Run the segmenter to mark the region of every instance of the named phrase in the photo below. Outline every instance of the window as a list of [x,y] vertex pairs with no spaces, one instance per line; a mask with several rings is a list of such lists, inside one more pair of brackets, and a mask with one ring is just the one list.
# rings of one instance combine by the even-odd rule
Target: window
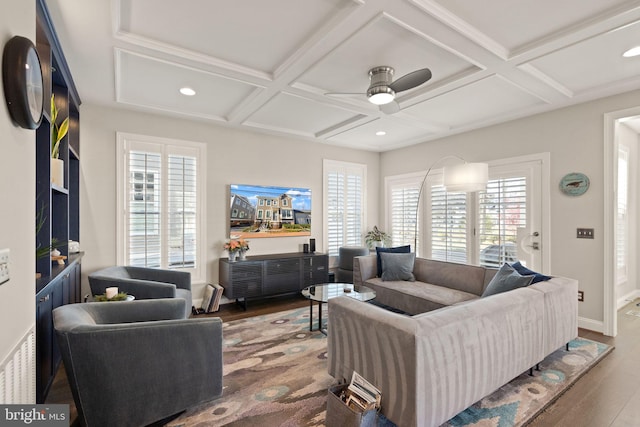
[[447,193],[441,184],[436,185],[430,185],[427,191],[430,196],[429,218],[431,234],[430,246],[432,259],[463,263],[467,263],[469,259],[467,245],[468,240],[467,193]]
[[191,272],[194,281],[204,281],[204,205],[201,194],[205,194],[202,161],[206,157],[205,144],[118,133],[119,162],[118,167],[118,212],[123,213],[118,218],[118,262],[122,265],[127,265],[185,270]]
[[418,226],[417,208],[419,191],[424,177],[423,173],[391,177],[385,178],[388,204],[388,216],[390,223],[387,228],[392,236],[392,246],[411,245],[412,250],[416,247],[420,248],[420,240],[416,233]]
[[440,260],[481,265],[491,267],[499,267],[503,263],[519,260],[531,268],[541,269],[542,260],[540,235],[542,212],[541,177],[542,161],[547,155],[536,155],[522,158],[493,161],[489,171],[490,179],[485,191],[474,193],[446,193],[441,183],[441,170],[431,170],[424,187],[419,211],[420,217],[416,225],[415,209],[421,180],[420,173],[387,178],[388,216],[394,245],[413,244],[415,227],[418,227],[417,251],[420,256]]
[[329,256],[338,256],[340,246],[361,246],[363,237],[365,220],[364,215],[366,180],[366,165],[328,160],[324,159],[324,205],[326,210],[325,215],[325,246]]

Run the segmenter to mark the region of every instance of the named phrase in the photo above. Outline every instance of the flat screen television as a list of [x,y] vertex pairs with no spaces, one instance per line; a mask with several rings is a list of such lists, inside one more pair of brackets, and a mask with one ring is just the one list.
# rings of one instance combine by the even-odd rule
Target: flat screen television
[[230,190],[229,233],[230,238],[256,238],[306,236],[311,236],[311,190],[306,188],[232,184]]

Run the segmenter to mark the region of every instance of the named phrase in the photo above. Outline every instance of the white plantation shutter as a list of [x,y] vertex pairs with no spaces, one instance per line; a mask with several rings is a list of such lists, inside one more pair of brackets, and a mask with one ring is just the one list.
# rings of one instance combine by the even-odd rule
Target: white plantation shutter
[[[391,246],[396,246],[411,245],[413,251],[416,244],[416,229],[419,228],[417,221],[417,211],[419,199],[418,195],[423,177],[414,175],[406,177],[391,177],[387,179],[387,191],[389,203],[388,209],[390,221],[390,231],[392,239]],[[418,237],[417,247],[419,247],[420,241]]]
[[478,212],[479,218],[478,235],[480,254],[480,265],[491,267],[499,267],[505,262],[512,262],[517,260],[517,253],[516,249],[518,229],[527,227],[527,180],[525,176],[517,176],[508,178],[490,179],[487,185],[486,191],[479,192],[479,208]]
[[118,206],[124,217],[118,219],[118,235],[124,239],[118,246],[118,263],[126,265],[184,270],[192,273],[192,281],[204,280],[203,256],[204,238],[203,220],[204,216],[204,205],[201,200],[204,189],[204,177],[198,165],[206,155],[204,144],[119,133],[119,156],[124,163],[118,166],[119,192],[124,188],[126,193],[118,197]]
[[340,246],[358,246],[362,244],[362,240],[364,221],[364,202],[365,187],[366,165],[324,160],[324,180],[325,184],[324,193],[326,212],[325,218],[326,242],[326,250],[330,256],[338,256]]
[[391,215],[391,225],[392,245],[395,246],[409,245],[414,246],[417,225],[416,218],[418,199],[419,186],[414,187],[394,188],[391,193],[391,202],[392,206]]
[[466,193],[447,193],[442,185],[431,185],[430,190],[431,198],[430,217],[431,239],[431,254],[430,258],[438,260],[464,263],[468,263],[467,238],[467,198]]
[[615,249],[616,255],[616,264],[617,272],[616,276],[618,283],[623,283],[627,281],[627,275],[629,234],[628,197],[629,165],[629,148],[620,144],[618,154],[617,200],[616,229],[616,245]]
[[130,151],[129,156],[129,191],[127,216],[128,228],[128,245],[127,250],[128,256],[127,265],[146,267],[161,267],[161,241],[160,237],[161,223],[161,159],[161,153]]
[[168,234],[169,268],[179,268],[194,267],[196,262],[197,202],[196,157],[169,155],[168,164],[168,202],[167,206]]

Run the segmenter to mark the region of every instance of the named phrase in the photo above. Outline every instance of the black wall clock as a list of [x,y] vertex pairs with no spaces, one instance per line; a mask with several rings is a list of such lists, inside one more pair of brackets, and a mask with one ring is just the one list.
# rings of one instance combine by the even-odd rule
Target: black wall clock
[[43,79],[40,61],[36,48],[29,39],[19,36],[15,36],[6,43],[3,54],[2,74],[5,98],[12,120],[18,125],[27,129],[35,129],[39,126],[42,119],[44,100]]

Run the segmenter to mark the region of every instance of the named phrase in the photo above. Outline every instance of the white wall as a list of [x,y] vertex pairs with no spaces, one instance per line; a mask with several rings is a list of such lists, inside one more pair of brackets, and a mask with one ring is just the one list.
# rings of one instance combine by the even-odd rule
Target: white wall
[[[0,286],[0,362],[3,361],[35,323],[35,131],[22,129],[13,125],[5,102],[4,93],[0,102],[0,144],[1,148],[0,161],[0,194],[2,198],[0,205],[0,248],[9,248],[11,252],[10,272],[11,280]],[[0,4],[0,46],[3,51],[6,42],[16,34],[29,38],[35,43],[35,1],[3,0]]]
[[[579,304],[579,316],[585,320],[587,325],[602,326],[603,318],[604,245],[603,238],[604,217],[603,194],[604,113],[640,105],[640,91],[635,91],[534,116],[385,153],[381,157],[381,177],[417,171],[425,171],[435,161],[445,155],[454,154],[462,157],[468,161],[479,161],[506,158],[549,151],[551,157],[550,180],[551,227],[550,234],[550,246],[551,264],[547,273],[579,279],[579,288],[584,291],[585,301]],[[560,180],[568,172],[583,172],[590,178],[591,186],[588,192],[579,197],[569,197],[562,194],[557,187]],[[591,227],[595,229],[595,240],[576,239],[577,227]]]
[[[248,132],[197,121],[191,121],[164,116],[83,104],[81,110],[81,246],[85,254],[83,261],[83,276],[103,267],[116,264],[116,131],[126,132],[207,143],[207,279],[209,283],[218,283],[218,258],[227,254],[221,248],[228,234],[229,183],[304,187],[312,190],[312,237],[316,238],[318,251],[323,251],[322,163],[324,158],[367,164],[368,173],[367,220],[370,227],[378,223],[379,187],[379,154],[298,140]],[[307,237],[252,239],[250,255],[300,251],[301,244],[309,241]],[[202,298],[203,286],[193,286],[194,300]],[[83,280],[84,293],[88,292],[87,280]]]

